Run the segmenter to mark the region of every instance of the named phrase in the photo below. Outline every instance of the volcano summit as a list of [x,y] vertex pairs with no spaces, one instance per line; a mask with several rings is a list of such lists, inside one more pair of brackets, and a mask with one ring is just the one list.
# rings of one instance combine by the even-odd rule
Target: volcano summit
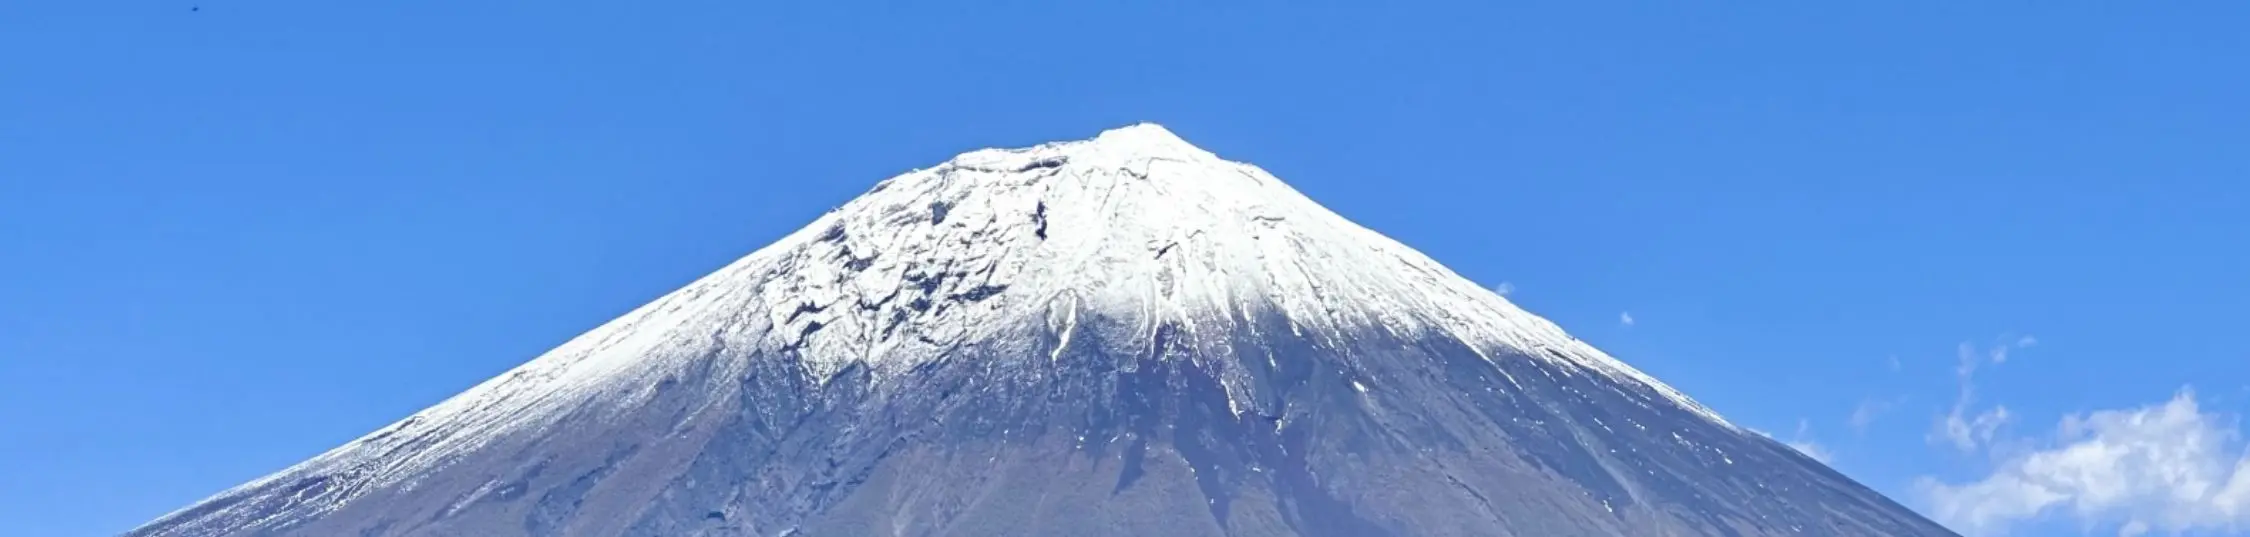
[[1223,160],[1149,124],[1107,131],[1091,140],[969,152],[938,166],[889,179],[798,232],[451,399],[296,466],[232,489],[127,533],[135,537],[304,536],[1248,536],[1953,535],[1788,447],[1729,424],[1692,400],[1400,244],[1332,213],[1256,167]]

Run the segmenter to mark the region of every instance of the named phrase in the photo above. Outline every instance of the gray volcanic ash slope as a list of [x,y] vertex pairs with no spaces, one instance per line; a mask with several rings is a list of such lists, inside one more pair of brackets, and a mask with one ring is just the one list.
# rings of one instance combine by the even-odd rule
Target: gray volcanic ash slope
[[1222,160],[1151,124],[1112,130],[1092,140],[972,153],[888,180],[793,235],[442,403],[299,465],[222,493],[128,533],[136,537],[295,536],[856,536],[1135,535],[1216,536],[1953,535],[1787,447],[1735,427],[1682,395],[1402,245],[1332,214],[1256,167]]

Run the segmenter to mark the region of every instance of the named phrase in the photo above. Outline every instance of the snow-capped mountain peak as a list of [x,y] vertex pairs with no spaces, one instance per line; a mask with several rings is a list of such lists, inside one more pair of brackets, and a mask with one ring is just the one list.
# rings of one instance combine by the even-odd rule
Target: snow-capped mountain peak
[[[1323,524],[1381,526],[1365,520],[1331,520],[1336,485],[1316,485],[1307,457],[1348,456],[1307,442],[1315,427],[1338,440],[1425,454],[1434,445],[1516,452],[1508,470],[1555,476],[1600,494],[1556,501],[1597,503],[1615,516],[1619,503],[1652,501],[1713,502],[1713,492],[1668,491],[1667,471],[1727,476],[1737,457],[1791,460],[1794,452],[1734,428],[1709,410],[1412,249],[1332,213],[1256,166],[1223,159],[1145,122],[1083,140],[1016,149],[982,149],[886,180],[785,238],[449,400],[311,460],[161,519],[135,536],[200,536],[303,527],[394,534],[658,535],[788,534],[848,507],[868,473],[914,449],[952,465],[998,464],[1011,443],[1075,437],[1073,451],[1128,464],[1111,495],[1127,492],[1158,437],[1175,443],[1163,464],[1186,463],[1217,524],[1232,524],[1226,504],[1252,486],[1286,505],[1297,535]],[[876,487],[866,496],[886,518],[955,500],[911,500],[910,490]],[[1489,468],[1436,493],[1484,503],[1507,482]],[[1620,449],[1672,451],[1639,471],[1614,460]],[[505,503],[527,490],[546,490],[528,516]],[[479,524],[527,516],[500,534]],[[845,520],[841,535],[872,532]],[[1787,486],[1823,480],[1791,473]],[[983,461],[956,458],[999,449]]]
[[783,338],[768,345],[806,345],[818,376],[879,356],[891,361],[868,364],[880,372],[901,370],[942,355],[948,344],[1010,329],[1006,319],[1071,318],[1083,312],[1129,321],[1149,329],[1174,320],[1190,331],[1233,331],[1262,310],[1278,311],[1297,332],[1334,340],[1357,328],[1410,333],[1441,331],[1481,344],[1559,351],[1553,355],[1645,383],[1682,405],[1717,419],[1699,406],[1402,244],[1347,221],[1255,166],[1222,160],[1151,122],[1106,131],[1092,140],[969,152],[938,166],[890,179],[791,238],[727,270],[742,278],[722,285],[757,289]]
[[1143,122],[1104,131],[1091,140],[1088,145],[1100,146],[1104,151],[1151,156],[1190,157],[1215,158],[1212,154],[1191,144],[1160,124],[1149,122]]
[[[1151,122],[1105,131],[1091,140],[971,151],[937,166],[891,178],[784,239],[588,333],[516,369],[398,424],[462,429],[440,442],[474,445],[477,437],[539,426],[593,400],[626,408],[649,385],[703,360],[715,347],[796,353],[815,383],[856,365],[886,377],[944,357],[960,345],[1034,328],[1068,329],[1082,317],[1098,316],[1136,327],[1148,338],[1169,321],[1190,334],[1250,330],[1249,319],[1277,312],[1294,334],[1340,346],[1352,331],[1366,329],[1411,334],[1443,331],[1487,355],[1509,349],[1612,374],[1666,395],[1670,402],[1721,422],[1716,414],[1415,251],[1330,212],[1256,166],[1222,160]],[[1239,411],[1254,407],[1256,383],[1240,375],[1223,379]],[[410,467],[421,462],[391,459],[380,465]],[[738,371],[748,363],[719,363],[717,367]],[[414,455],[440,458],[444,449]]]

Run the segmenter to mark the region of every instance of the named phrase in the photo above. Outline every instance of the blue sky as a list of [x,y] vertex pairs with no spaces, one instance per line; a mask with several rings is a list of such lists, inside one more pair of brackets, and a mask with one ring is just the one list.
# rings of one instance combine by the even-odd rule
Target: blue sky
[[1727,8],[1342,4],[1114,2],[763,7],[754,2],[314,2],[186,0],[0,4],[0,178],[0,519],[12,535],[104,536],[332,447],[457,392],[787,233],[885,177],[970,149],[1082,137],[1133,121],[1157,121],[1221,156],[1258,163],[1343,215],[1411,245],[1691,394],[1738,422],[1817,448],[1845,473],[1968,532],[2021,535],[2111,534],[2137,527],[2212,536],[2250,531],[2250,486],[2235,418],[2250,409],[2250,345],[2241,338],[2250,264],[2250,7],[2236,2],[1886,2],[1863,6],[1738,4]]

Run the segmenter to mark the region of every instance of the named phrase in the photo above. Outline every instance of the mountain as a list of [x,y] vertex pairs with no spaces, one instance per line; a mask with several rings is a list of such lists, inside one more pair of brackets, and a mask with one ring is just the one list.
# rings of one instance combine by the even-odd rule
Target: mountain
[[1257,167],[1223,160],[1149,123],[1105,132],[1091,140],[969,152],[938,166],[889,179],[798,232],[451,399],[296,466],[232,489],[126,534],[135,537],[298,536],[1196,536],[1953,535],[1789,447],[1730,424],[1698,403],[1406,247],[1330,212]]

